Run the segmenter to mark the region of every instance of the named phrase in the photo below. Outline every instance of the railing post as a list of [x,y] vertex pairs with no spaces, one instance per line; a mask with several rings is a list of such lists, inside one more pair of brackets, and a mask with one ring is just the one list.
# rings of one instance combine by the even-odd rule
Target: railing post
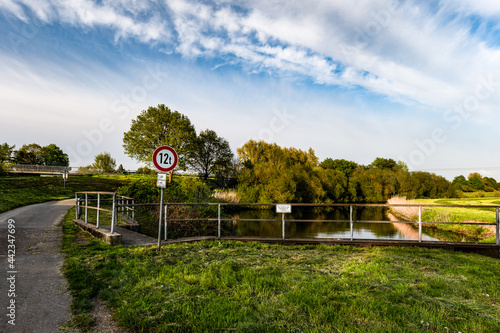
[[88,223],[88,213],[87,215],[88,211],[88,193],[85,193],[85,223]]
[[131,216],[129,214],[129,208],[130,210],[129,203],[129,199],[126,199],[126,213],[127,217]]
[[218,204],[218,238],[221,238],[221,206],[222,205]]
[[282,238],[285,239],[285,213],[282,213]]
[[418,220],[419,226],[419,242],[422,242],[422,228],[421,211],[421,206],[419,206],[419,211],[418,215],[419,221]]
[[132,222],[135,223],[135,208],[134,203],[135,205],[135,201],[133,198],[132,200]]
[[98,193],[97,200],[97,217],[96,228],[99,228],[100,220],[100,193]]
[[499,214],[499,207],[496,207],[496,245],[500,245],[500,231]]
[[350,209],[350,229],[351,241],[353,241],[353,207],[351,204]]
[[117,214],[116,209],[116,193],[113,193],[112,200],[112,209],[111,226],[111,232],[113,235],[114,231],[114,227],[115,219]]
[[168,234],[168,216],[167,218],[168,210],[168,204],[165,204],[164,209],[164,227],[165,231],[164,240],[167,240]]
[[76,210],[75,208],[76,219],[78,219],[78,211],[79,207],[78,202],[78,195],[79,194],[75,193],[75,197],[76,205],[75,203]]

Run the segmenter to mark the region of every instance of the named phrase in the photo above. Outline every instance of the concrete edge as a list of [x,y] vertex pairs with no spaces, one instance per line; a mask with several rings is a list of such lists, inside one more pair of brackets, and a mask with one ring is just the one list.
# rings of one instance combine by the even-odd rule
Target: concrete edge
[[122,235],[118,233],[112,233],[108,230],[101,228],[97,229],[95,225],[89,223],[85,223],[83,220],[73,219],[73,223],[78,226],[83,230],[89,233],[93,236],[112,246],[121,245],[122,243]]

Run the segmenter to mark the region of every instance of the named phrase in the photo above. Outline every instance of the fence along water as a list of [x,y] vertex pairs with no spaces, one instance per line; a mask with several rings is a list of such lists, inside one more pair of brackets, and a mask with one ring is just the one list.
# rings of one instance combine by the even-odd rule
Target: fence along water
[[[273,203],[164,203],[163,221],[164,229],[164,240],[168,240],[168,222],[175,222],[210,221],[217,222],[217,238],[222,238],[221,233],[221,222],[282,222],[282,239],[287,239],[285,224],[290,223],[312,223],[316,222],[337,223],[349,223],[350,229],[350,235],[349,240],[354,241],[354,225],[362,223],[388,224],[399,223],[418,226],[418,243],[424,243],[422,229],[425,224],[460,225],[495,226],[495,245],[500,246],[500,233],[499,212],[500,206],[490,205],[441,205],[431,204],[427,205],[423,204],[366,204],[344,203],[316,204],[296,203],[288,204],[292,207],[321,208],[343,207],[349,209],[349,219],[287,219],[285,215],[276,214],[276,218],[261,219],[257,218],[246,219],[236,218],[222,218],[222,211],[224,207],[241,207],[245,208],[268,207],[273,207],[277,205]],[[99,212],[102,211],[111,213],[111,228],[113,233],[113,227],[116,223],[118,213],[129,215],[130,213],[135,221],[134,215],[135,207],[140,206],[160,206],[160,203],[136,204],[134,199],[129,197],[119,196],[112,192],[79,192],[75,194],[77,206],[80,210],[85,207],[85,222],[88,222],[88,209],[93,209],[97,211],[97,224],[99,224]],[[433,208],[431,207],[452,208],[489,208],[495,211],[496,219],[495,223],[469,222],[431,222],[422,220],[422,213],[424,208]],[[353,212],[356,207],[382,207],[386,208],[411,207],[418,209],[418,221],[393,221],[365,220],[355,219]],[[183,218],[169,219],[168,214],[168,208],[171,206],[217,206],[217,217],[196,219]],[[104,208],[100,207],[102,202],[112,201],[111,209]],[[95,206],[88,204],[93,202],[98,202]],[[108,199],[102,199],[101,196],[108,196]],[[159,232],[161,235],[162,231],[160,228]],[[89,197],[89,195],[94,195],[94,197]]]

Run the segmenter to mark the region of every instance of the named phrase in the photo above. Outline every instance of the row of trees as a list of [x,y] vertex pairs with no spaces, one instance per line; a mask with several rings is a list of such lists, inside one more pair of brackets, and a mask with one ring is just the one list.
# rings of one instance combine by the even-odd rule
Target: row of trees
[[69,156],[63,152],[61,148],[54,144],[50,144],[43,147],[35,143],[23,145],[19,150],[15,150],[15,145],[10,146],[7,142],[0,145],[0,164],[7,162],[18,164],[40,165],[51,166],[69,166]]
[[459,190],[466,192],[480,191],[491,192],[500,189],[500,185],[494,178],[488,177],[484,177],[478,173],[471,173],[466,179],[465,176],[461,175],[454,178],[453,183]]
[[377,158],[368,166],[359,165],[352,161],[327,159],[319,163],[312,149],[306,152],[293,148],[283,148],[275,144],[271,144],[261,141],[251,140],[238,150],[238,155],[242,163],[242,168],[239,174],[238,193],[242,202],[384,202],[392,196],[401,195],[409,198],[434,197],[449,197],[455,195],[455,187],[443,177],[427,172],[409,172],[405,164],[391,159]]
[[409,172],[405,163],[378,157],[368,167],[351,161],[327,158],[320,164],[312,149],[306,152],[293,148],[284,148],[262,141],[258,142],[251,140],[238,150],[238,159],[234,158],[227,141],[208,129],[197,134],[190,118],[161,104],[142,111],[140,115],[133,121],[129,131],[124,133],[123,146],[127,155],[141,162],[150,163],[155,148],[162,145],[174,146],[180,158],[179,166],[181,170],[192,170],[206,179],[210,176],[215,176],[220,179],[237,176],[238,184],[237,189],[241,200],[251,202],[340,202],[344,201],[369,202],[384,202],[393,195],[400,195],[410,198],[433,197],[450,197],[456,195],[456,190],[488,190],[498,187],[494,179],[473,174],[467,179],[462,176],[458,177],[451,183],[443,177],[427,172]]

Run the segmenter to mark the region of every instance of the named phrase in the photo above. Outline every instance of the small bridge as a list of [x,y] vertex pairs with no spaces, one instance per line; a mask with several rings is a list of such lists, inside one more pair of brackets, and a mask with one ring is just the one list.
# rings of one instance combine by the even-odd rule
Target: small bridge
[[14,164],[6,164],[2,166],[6,172],[10,173],[23,174],[58,175],[65,173],[68,173],[71,169],[71,167],[61,166],[50,166],[36,165]]

